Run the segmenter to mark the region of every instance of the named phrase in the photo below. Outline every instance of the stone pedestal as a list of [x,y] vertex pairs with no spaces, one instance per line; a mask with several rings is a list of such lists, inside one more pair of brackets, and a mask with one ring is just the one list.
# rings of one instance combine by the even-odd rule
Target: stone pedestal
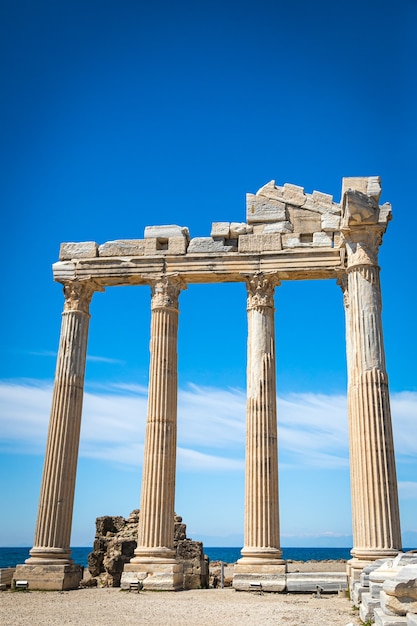
[[341,282],[344,293],[348,374],[348,407],[350,440],[353,540],[352,559],[349,564],[352,579],[358,578],[357,573],[374,560],[395,556],[401,549],[401,542],[397,484],[389,395],[382,330],[380,281],[377,260],[378,250],[387,221],[387,213],[382,213],[373,198],[357,191],[350,190],[345,193],[343,203],[344,214],[342,227],[347,253],[347,271]]
[[17,566],[14,578],[28,580],[31,589],[54,589],[58,590],[77,588],[82,576],[82,568],[73,564],[70,558],[70,542],[75,484],[81,420],[89,318],[89,304],[94,291],[100,288],[92,282],[83,282],[73,281],[64,286],[65,302],[62,323],[47,444],[34,545],[25,564]]
[[248,298],[248,351],[247,374],[247,423],[246,446],[245,511],[244,546],[241,553],[242,557],[235,566],[233,581],[233,588],[241,590],[250,589],[252,584],[261,583],[264,591],[282,591],[285,587],[286,562],[281,559],[279,528],[278,479],[275,351],[273,294],[277,280],[275,276],[259,273],[247,278]]
[[177,411],[177,344],[178,322],[178,297],[183,284],[178,277],[165,277],[152,283],[152,305],[150,374],[147,423],[142,481],[138,542],[134,558],[124,568],[121,581],[122,587],[135,576],[143,580],[144,589],[176,590],[182,587],[182,566],[175,560],[174,539],[174,513],[176,457]]

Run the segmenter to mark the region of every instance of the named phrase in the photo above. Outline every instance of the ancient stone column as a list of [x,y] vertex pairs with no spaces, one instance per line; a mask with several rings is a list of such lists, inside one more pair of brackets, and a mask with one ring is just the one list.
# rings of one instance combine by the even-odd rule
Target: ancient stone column
[[150,356],[150,374],[148,396],[148,411],[143,468],[139,526],[138,531],[138,542],[134,558],[125,566],[122,578],[122,586],[128,586],[134,578],[141,575],[145,589],[179,589],[182,585],[182,566],[175,560],[174,541],[174,512],[175,490],[177,423],[177,362],[178,300],[180,291],[184,286],[178,277],[164,277],[152,283],[152,310]]
[[251,276],[246,280],[248,292],[248,350],[247,373],[247,423],[246,446],[245,509],[244,545],[241,553],[242,557],[235,568],[233,586],[237,589],[249,589],[252,582],[261,582],[264,590],[273,591],[282,591],[285,587],[285,562],[281,558],[279,526],[277,428],[276,399],[276,375],[274,321],[274,289],[278,279],[274,276],[260,273]]
[[378,250],[389,214],[385,207],[379,207],[373,198],[355,191],[345,193],[343,230],[347,254],[347,272],[340,282],[344,291],[348,374],[348,399],[353,531],[353,545],[351,567],[357,571],[362,569],[367,562],[397,554],[401,547],[401,540],[397,484],[388,383],[385,359],[381,313],[381,294],[378,261]]
[[63,312],[60,341],[55,377],[51,412],[34,544],[25,565],[19,565],[14,579],[23,578],[29,581],[29,588],[46,589],[68,589],[77,587],[82,574],[81,566],[75,566],[70,558],[70,544],[74,496],[80,432],[89,319],[89,305],[94,291],[100,288],[93,283],[72,281],[64,286],[65,303]]

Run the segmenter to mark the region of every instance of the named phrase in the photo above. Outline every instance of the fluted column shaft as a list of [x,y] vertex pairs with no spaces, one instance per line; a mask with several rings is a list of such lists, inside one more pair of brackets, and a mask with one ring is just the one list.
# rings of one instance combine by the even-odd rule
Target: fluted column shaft
[[347,358],[348,368],[348,407],[350,440],[353,535],[353,556],[361,560],[374,559],[395,554],[401,549],[401,538],[396,471],[388,383],[385,360],[381,313],[382,309],[379,270],[377,263],[377,254],[380,241],[380,232],[369,227],[352,229],[346,236],[348,259],[347,274],[342,281],[345,297]]
[[34,544],[27,563],[61,563],[69,560],[73,508],[83,397],[89,318],[89,306],[94,289],[94,284],[73,281],[64,286],[65,301],[55,377],[51,412],[38,513]]
[[138,543],[132,563],[139,559],[150,558],[166,560],[174,557],[173,543],[174,539],[174,514],[177,428],[177,377],[178,298],[182,284],[178,277],[155,281],[152,285],[152,311],[150,353],[150,375],[148,397],[148,411],[143,470]]
[[244,545],[240,564],[248,559],[279,559],[281,555],[279,529],[278,475],[277,426],[276,401],[276,373],[274,323],[274,289],[277,282],[276,277],[259,273],[247,279],[248,299],[248,345],[247,368],[247,422],[246,447],[245,510]]

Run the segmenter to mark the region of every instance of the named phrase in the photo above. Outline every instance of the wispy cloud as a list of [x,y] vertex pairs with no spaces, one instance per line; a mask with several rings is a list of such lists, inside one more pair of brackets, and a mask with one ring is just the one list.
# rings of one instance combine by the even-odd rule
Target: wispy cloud
[[[178,469],[186,471],[241,471],[244,466],[245,434],[245,392],[239,389],[222,389],[190,385],[178,391]],[[286,466],[318,468],[345,468],[348,464],[348,434],[346,400],[343,395],[294,394],[278,398],[280,463]],[[147,410],[147,389],[139,384],[100,384],[88,385],[84,400],[80,455],[126,466],[139,466],[142,462]],[[52,394],[52,383],[35,380],[0,381],[0,450],[21,453],[44,453]],[[417,442],[409,433],[414,432],[417,409],[417,392],[403,392],[392,395],[392,410],[398,457],[406,461],[417,457]],[[399,486],[406,497],[416,497],[416,483],[403,481]]]
[[[112,364],[124,364],[125,361],[118,359],[102,356],[91,355],[87,354],[87,361],[94,362],[98,362]],[[42,351],[32,351],[28,353],[33,356],[48,357],[52,357],[57,358],[57,351],[50,351],[44,350]]]

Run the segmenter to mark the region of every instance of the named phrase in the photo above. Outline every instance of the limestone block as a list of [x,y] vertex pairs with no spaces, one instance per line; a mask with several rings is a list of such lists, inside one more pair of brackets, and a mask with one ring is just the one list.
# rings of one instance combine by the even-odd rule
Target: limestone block
[[263,231],[264,234],[281,233],[293,233],[293,227],[291,222],[287,221],[279,222],[270,223],[265,225]]
[[250,227],[252,227],[252,233],[255,235],[259,235],[263,234],[264,230],[265,230],[266,224],[254,224]]
[[236,238],[236,239],[241,235],[247,234],[252,232],[253,228],[247,224],[246,223],[242,223],[232,222],[230,225],[230,237],[231,239]]
[[70,260],[74,259],[83,258],[90,258],[97,257],[98,253],[98,246],[96,242],[89,241],[85,242],[76,243],[72,242],[62,243],[60,247],[60,252],[59,257],[60,261]]
[[370,593],[363,593],[362,596],[359,613],[360,618],[364,623],[373,619],[375,609],[380,607],[380,603],[379,599],[373,598]]
[[304,188],[299,186],[288,183],[285,183],[283,189],[283,197],[285,202],[294,206],[302,207],[306,203],[307,197],[304,192]]
[[340,216],[335,215],[334,213],[327,212],[322,214],[321,223],[321,227],[323,231],[336,231],[340,230],[340,224],[341,220]]
[[401,552],[393,559],[389,559],[383,560],[381,565],[370,572],[369,577],[369,583],[371,595],[374,597],[378,597],[386,580],[394,578],[407,563],[413,565],[417,562],[417,554],[412,552],[406,553]]
[[371,196],[372,197],[378,202],[381,194],[381,180],[379,176],[370,176],[372,177],[368,177],[367,192],[366,190],[367,195]]
[[[259,589],[265,592],[280,592],[285,590],[286,586],[286,576],[284,571],[282,574],[262,573],[234,573],[233,578],[233,588],[239,591],[249,591]],[[261,584],[261,588],[253,586]]]
[[272,180],[258,190],[256,195],[263,196],[270,199],[283,201],[283,188],[276,186],[275,181],[276,180]]
[[358,607],[361,602],[361,599],[363,594],[367,592],[369,588],[368,587],[363,585],[359,582],[355,582],[353,586],[352,595],[352,600],[354,605]]
[[287,586],[286,588],[287,592],[301,593],[308,592],[316,592],[319,587],[320,592],[327,593],[336,592],[343,589],[347,589],[348,585],[347,575],[343,572],[313,572],[303,573],[287,573]]
[[330,211],[331,213],[333,206],[333,196],[331,195],[316,191],[313,191],[312,198],[313,203],[318,206],[318,210]]
[[212,238],[219,238],[228,239],[230,236],[230,222],[213,222],[212,225],[211,234],[210,234]]
[[374,611],[375,626],[407,626],[407,618],[400,616],[393,616],[387,615],[383,612],[382,608],[376,608]]
[[[383,584],[383,591],[389,595],[395,596],[399,598],[403,597],[407,597],[416,601],[417,601],[417,564],[413,565],[408,565],[402,567],[395,577],[387,580]],[[413,609],[409,610],[413,612]]]
[[188,240],[183,237],[173,237],[168,239],[168,254],[173,255],[182,255],[187,252],[188,244]]
[[148,238],[144,240],[144,256],[167,255],[181,255],[186,253],[188,245],[188,240],[183,237],[173,237],[168,239],[162,238]]
[[160,238],[165,239],[173,237],[184,237],[189,240],[189,231],[187,227],[183,227],[176,225],[161,225],[159,226],[149,226],[145,227],[144,235],[145,239],[150,238]]
[[417,614],[415,613],[407,613],[406,617],[407,619],[407,626],[417,626]]
[[360,192],[366,194],[368,189],[368,177],[344,177],[342,180],[342,198],[346,191],[351,190],[355,190]]
[[144,239],[140,239],[136,240],[119,240],[106,242],[98,247],[98,255],[101,257],[126,256],[142,256],[144,253]]
[[210,237],[199,237],[191,239],[188,249],[188,253],[213,253],[230,252],[237,251],[237,247],[233,245],[225,245],[223,239],[215,240]]
[[293,248],[300,247],[300,236],[297,234],[285,234],[283,235],[282,236],[282,245],[283,249],[288,248]]
[[331,234],[324,232],[317,232],[313,233],[313,246],[320,247],[332,247],[333,241]]
[[310,234],[321,230],[321,213],[309,211],[294,207],[289,207],[288,209],[291,223],[293,223],[294,233],[306,234]]
[[413,613],[417,613],[417,600],[409,597],[404,596],[398,597],[393,595],[389,595],[382,590],[380,594],[381,609],[388,615],[398,615],[405,616],[409,612]]
[[274,234],[252,235],[246,235],[239,237],[238,244],[238,250],[242,253],[258,253],[281,250],[282,249],[281,236],[278,232]]
[[247,194],[247,220],[248,224],[263,222],[274,222],[287,220],[285,204],[279,200],[275,200],[260,196],[251,194]]

